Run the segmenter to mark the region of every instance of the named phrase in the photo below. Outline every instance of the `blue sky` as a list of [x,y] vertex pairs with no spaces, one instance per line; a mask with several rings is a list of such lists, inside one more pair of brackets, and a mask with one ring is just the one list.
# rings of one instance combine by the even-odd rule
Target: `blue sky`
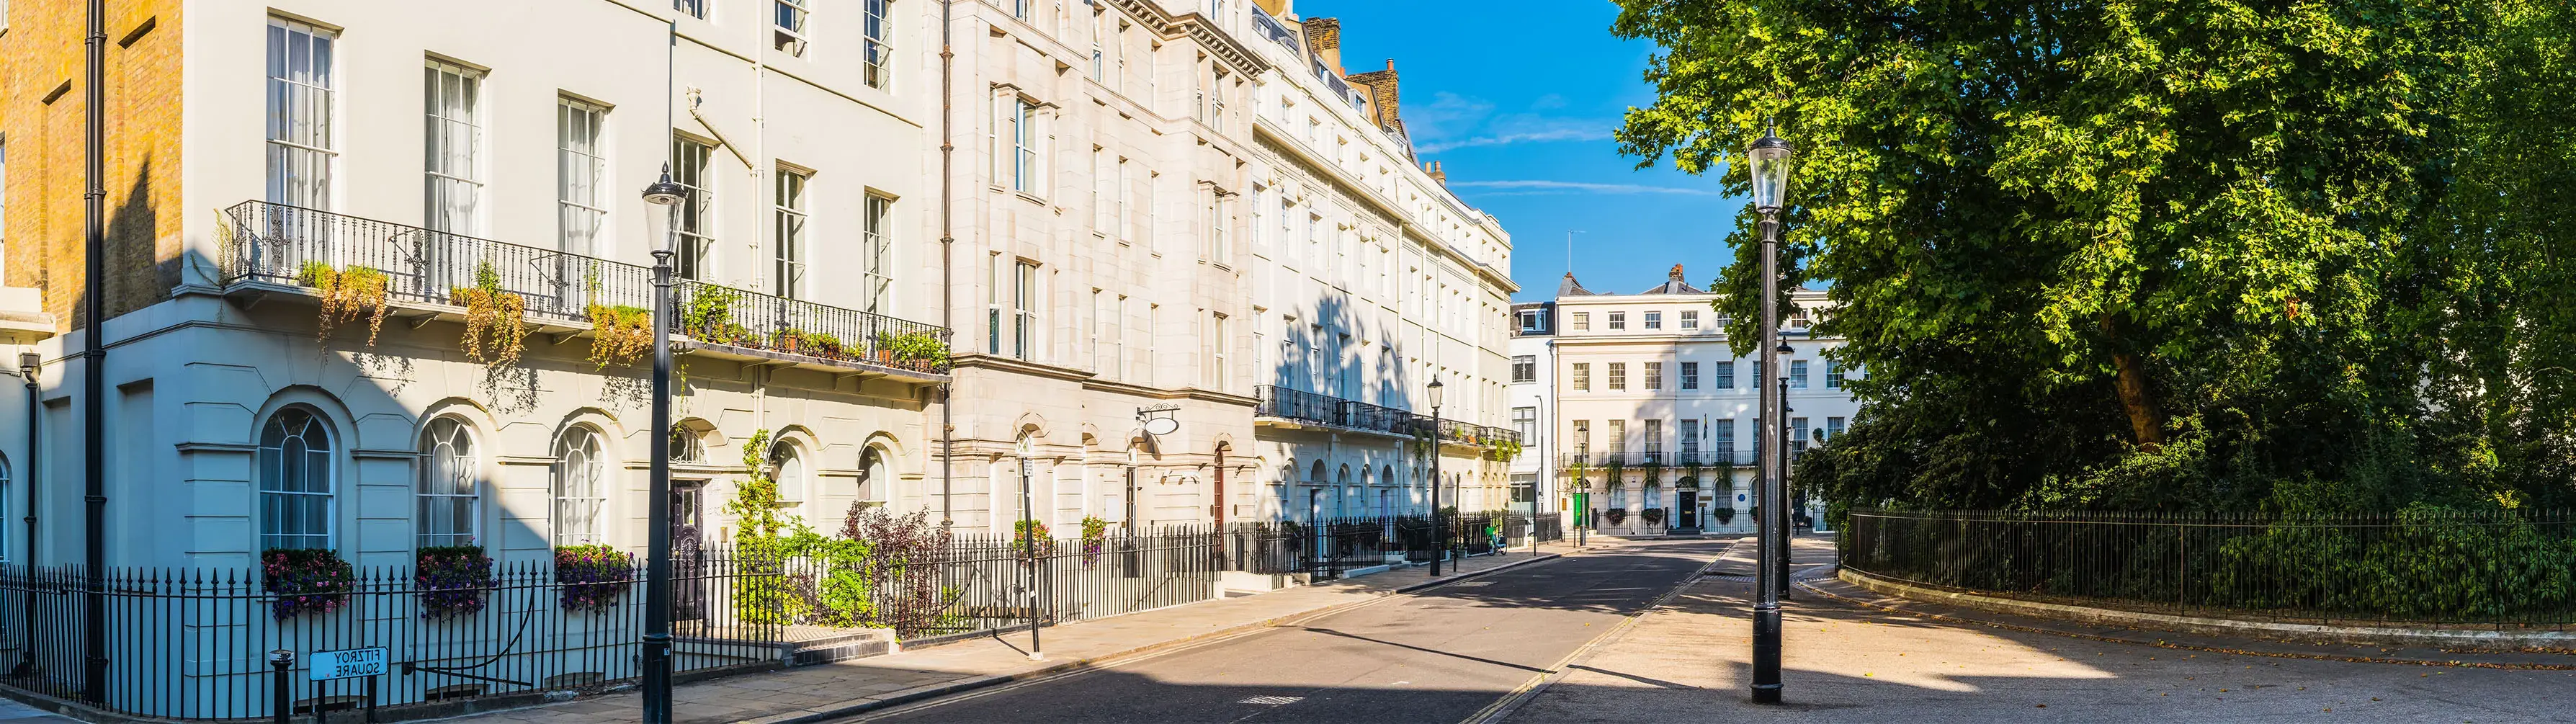
[[1715,177],[1696,177],[1671,169],[1668,160],[1651,169],[1635,169],[1636,158],[1620,155],[1610,136],[1628,107],[1650,105],[1655,95],[1641,76],[1654,45],[1612,37],[1608,30],[1618,11],[1608,0],[1492,0],[1476,3],[1447,0],[1297,0],[1299,15],[1342,19],[1343,64],[1353,73],[1377,70],[1393,57],[1401,76],[1402,115],[1422,159],[1443,161],[1453,192],[1499,219],[1514,239],[1513,277],[1520,285],[1519,302],[1550,298],[1568,264],[1567,231],[1574,229],[1572,269],[1588,289],[1632,293],[1662,282],[1670,265],[1684,263],[1690,283],[1705,287],[1728,257],[1723,235],[1744,200],[1721,195]]

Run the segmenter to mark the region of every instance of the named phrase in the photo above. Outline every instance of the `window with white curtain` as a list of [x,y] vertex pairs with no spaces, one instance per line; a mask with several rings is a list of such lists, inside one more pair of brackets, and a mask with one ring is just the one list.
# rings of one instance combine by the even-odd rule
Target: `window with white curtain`
[[273,415],[264,427],[257,456],[262,549],[327,549],[332,547],[335,488],[332,438],[325,422],[306,407],[289,407]]
[[471,236],[480,234],[480,204],[484,185],[481,176],[481,120],[478,106],[481,72],[457,64],[431,59],[424,68],[425,147],[425,226],[435,230]]
[[807,233],[806,190],[811,178],[808,174],[781,166],[777,171],[776,192],[774,208],[774,261],[773,294],[791,299],[803,298],[806,266],[806,239]]
[[1207,366],[1204,372],[1204,379],[1208,389],[1220,391],[1227,391],[1230,380],[1229,352],[1230,344],[1230,333],[1227,316],[1222,313],[1210,313],[1204,344],[1207,350],[1205,358]]
[[606,179],[605,160],[601,143],[601,129],[606,111],[604,107],[567,97],[558,97],[558,197],[560,239],[559,250],[569,253],[597,257],[602,251],[602,232],[607,213],[602,193],[602,184]]
[[892,227],[891,210],[893,199],[875,194],[867,194],[864,198],[862,252],[864,294],[863,311],[880,314],[891,314],[891,273],[893,265],[890,235]]
[[441,417],[432,420],[426,428],[421,445],[422,463],[416,492],[417,512],[415,523],[418,547],[471,545],[476,540],[479,496],[478,466],[472,437],[461,420],[451,417]]
[[555,447],[556,460],[551,468],[553,508],[553,542],[557,546],[603,543],[600,520],[605,498],[604,481],[606,470],[599,434],[587,427],[576,426],[567,429],[559,438]]
[[674,0],[673,9],[694,18],[701,19],[706,18],[708,0]]
[[891,65],[894,61],[892,42],[894,31],[888,16],[893,0],[864,0],[862,32],[864,40],[865,63],[864,82],[872,88],[888,89],[892,81]]
[[336,98],[335,63],[336,33],[301,22],[271,16],[267,36],[266,198],[269,202],[323,210],[332,209],[331,179],[336,157],[334,126]]

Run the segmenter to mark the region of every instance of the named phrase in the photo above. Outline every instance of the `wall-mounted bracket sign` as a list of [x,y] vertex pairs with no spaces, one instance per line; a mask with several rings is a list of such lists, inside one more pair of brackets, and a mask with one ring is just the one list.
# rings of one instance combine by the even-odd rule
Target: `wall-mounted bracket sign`
[[1138,408],[1137,417],[1147,434],[1158,437],[1171,434],[1179,430],[1179,423],[1171,414],[1181,408],[1179,404],[1166,404]]

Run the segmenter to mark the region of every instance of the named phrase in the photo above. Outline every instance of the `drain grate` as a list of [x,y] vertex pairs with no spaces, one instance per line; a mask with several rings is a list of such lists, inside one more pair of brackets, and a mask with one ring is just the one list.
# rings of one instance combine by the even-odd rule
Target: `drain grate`
[[1239,704],[1276,705],[1284,705],[1301,701],[1306,697],[1296,696],[1257,696],[1238,701]]

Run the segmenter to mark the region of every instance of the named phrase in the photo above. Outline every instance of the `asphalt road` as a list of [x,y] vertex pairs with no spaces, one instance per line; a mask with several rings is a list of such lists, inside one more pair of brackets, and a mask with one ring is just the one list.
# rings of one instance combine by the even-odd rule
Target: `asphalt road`
[[[850,722],[1456,722],[1472,715],[1546,670],[1680,583],[1725,548],[1724,540],[1631,544],[1618,552],[1572,556],[1381,601],[1305,621],[1098,669],[992,689],[859,718]],[[1380,575],[1422,575],[1403,570]]]

